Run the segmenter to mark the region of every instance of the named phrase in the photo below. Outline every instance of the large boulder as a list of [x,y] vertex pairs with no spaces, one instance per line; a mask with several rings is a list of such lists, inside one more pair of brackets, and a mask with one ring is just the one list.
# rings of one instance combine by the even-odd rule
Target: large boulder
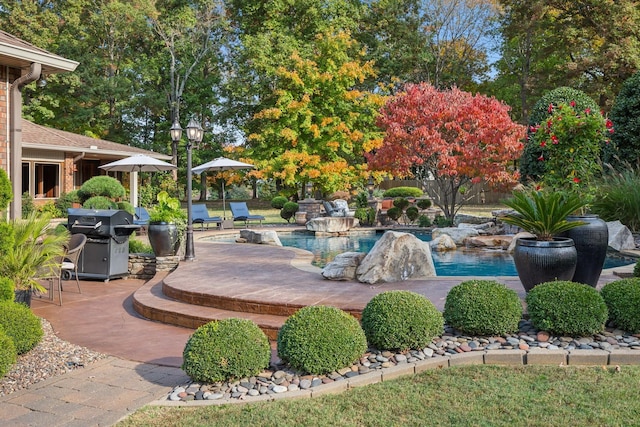
[[320,234],[336,234],[348,232],[351,229],[359,226],[359,222],[357,218],[351,217],[317,217],[319,218],[314,218],[308,221],[306,225],[307,230]]
[[516,243],[519,237],[520,238],[533,238],[536,236],[535,235],[528,232],[521,231],[521,232],[516,233],[513,237],[507,249],[508,254],[509,253],[513,253],[515,249]]
[[611,221],[606,223],[608,228],[608,236],[609,234],[608,246],[614,250],[618,251],[631,250],[635,250],[635,240],[629,228],[627,227],[619,221]]
[[466,241],[466,247],[488,248],[492,248],[507,249],[510,245],[513,239],[513,235],[488,235],[490,236],[485,236],[469,237]]
[[458,246],[465,245],[465,239],[469,237],[474,237],[479,235],[478,229],[470,228],[445,227],[443,228],[437,228],[433,230],[432,235],[432,240],[443,234],[446,234],[450,236]]
[[242,229],[244,230],[240,230],[240,242],[243,242],[259,244],[263,244],[275,246],[283,246],[275,230],[267,230],[259,231],[247,229]]
[[436,273],[428,242],[422,241],[412,234],[390,231],[386,231],[376,243],[369,253],[362,260],[356,272],[357,279],[361,282],[371,284],[385,282],[394,282],[412,279],[435,277]]
[[356,271],[361,261],[366,255],[365,253],[357,252],[346,252],[337,255],[335,258],[324,267],[321,273],[324,278],[331,280],[356,280]]

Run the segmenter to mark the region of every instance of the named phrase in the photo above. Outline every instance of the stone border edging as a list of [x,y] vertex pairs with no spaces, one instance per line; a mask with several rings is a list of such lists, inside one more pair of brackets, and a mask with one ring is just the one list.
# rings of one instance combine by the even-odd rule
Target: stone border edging
[[575,366],[597,366],[640,365],[640,350],[584,350],[580,349],[570,350],[554,350],[535,348],[527,350],[508,350],[504,349],[473,351],[453,355],[435,356],[428,359],[412,362],[403,362],[391,367],[379,369],[342,380],[316,386],[310,389],[291,391],[275,394],[268,394],[257,396],[247,396],[243,399],[194,400],[190,401],[170,401],[166,397],[149,403],[150,406],[187,407],[232,404],[245,404],[257,402],[273,401],[290,398],[312,398],[330,394],[336,394],[351,389],[394,379],[405,376],[414,375],[430,369],[440,369],[454,366],[473,365],[508,365],[515,366],[538,365]]

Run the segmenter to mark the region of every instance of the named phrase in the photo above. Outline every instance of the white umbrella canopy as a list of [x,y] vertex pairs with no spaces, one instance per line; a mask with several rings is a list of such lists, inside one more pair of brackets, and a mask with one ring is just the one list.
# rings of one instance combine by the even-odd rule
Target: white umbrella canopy
[[[192,169],[192,172],[198,174],[211,170],[216,171],[247,169],[254,168],[254,165],[237,161],[223,157],[219,157]],[[223,218],[226,219],[226,208],[225,183],[224,178],[222,181],[223,209]]]
[[[177,166],[143,154],[139,154],[99,166],[99,168],[109,171],[120,172],[149,172],[166,171],[176,169]],[[136,205],[138,204],[132,191],[132,202]]]
[[133,156],[122,159],[103,165],[99,166],[99,168],[109,171],[132,172],[145,172],[166,171],[178,168],[174,165],[152,157],[142,154],[138,154]]

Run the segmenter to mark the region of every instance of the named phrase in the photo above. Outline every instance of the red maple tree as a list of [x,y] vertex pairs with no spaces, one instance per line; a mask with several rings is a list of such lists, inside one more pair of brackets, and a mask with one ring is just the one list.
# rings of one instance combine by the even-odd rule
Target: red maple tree
[[518,173],[512,162],[521,155],[526,128],[512,121],[508,113],[510,107],[494,98],[462,91],[456,88],[439,90],[426,83],[406,85],[403,92],[391,98],[382,109],[377,123],[386,133],[381,147],[366,155],[370,169],[387,171],[396,177],[403,178],[412,176],[435,184],[431,195],[435,204],[441,208],[448,219],[453,219],[465,200],[460,195],[472,184],[485,182],[492,188],[513,186],[517,181]]

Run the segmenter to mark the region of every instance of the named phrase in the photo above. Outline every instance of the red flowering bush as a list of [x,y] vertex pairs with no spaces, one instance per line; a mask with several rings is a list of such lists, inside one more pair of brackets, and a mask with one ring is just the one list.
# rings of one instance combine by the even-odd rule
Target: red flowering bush
[[541,183],[548,188],[576,193],[588,198],[592,191],[593,180],[602,170],[600,155],[605,145],[609,143],[608,135],[613,132],[613,124],[599,112],[594,112],[588,109],[581,111],[575,109],[575,102],[569,104],[549,105],[549,111],[550,115],[546,121],[537,126],[531,128],[530,138],[542,148],[542,153],[538,160],[546,163],[546,172]]

